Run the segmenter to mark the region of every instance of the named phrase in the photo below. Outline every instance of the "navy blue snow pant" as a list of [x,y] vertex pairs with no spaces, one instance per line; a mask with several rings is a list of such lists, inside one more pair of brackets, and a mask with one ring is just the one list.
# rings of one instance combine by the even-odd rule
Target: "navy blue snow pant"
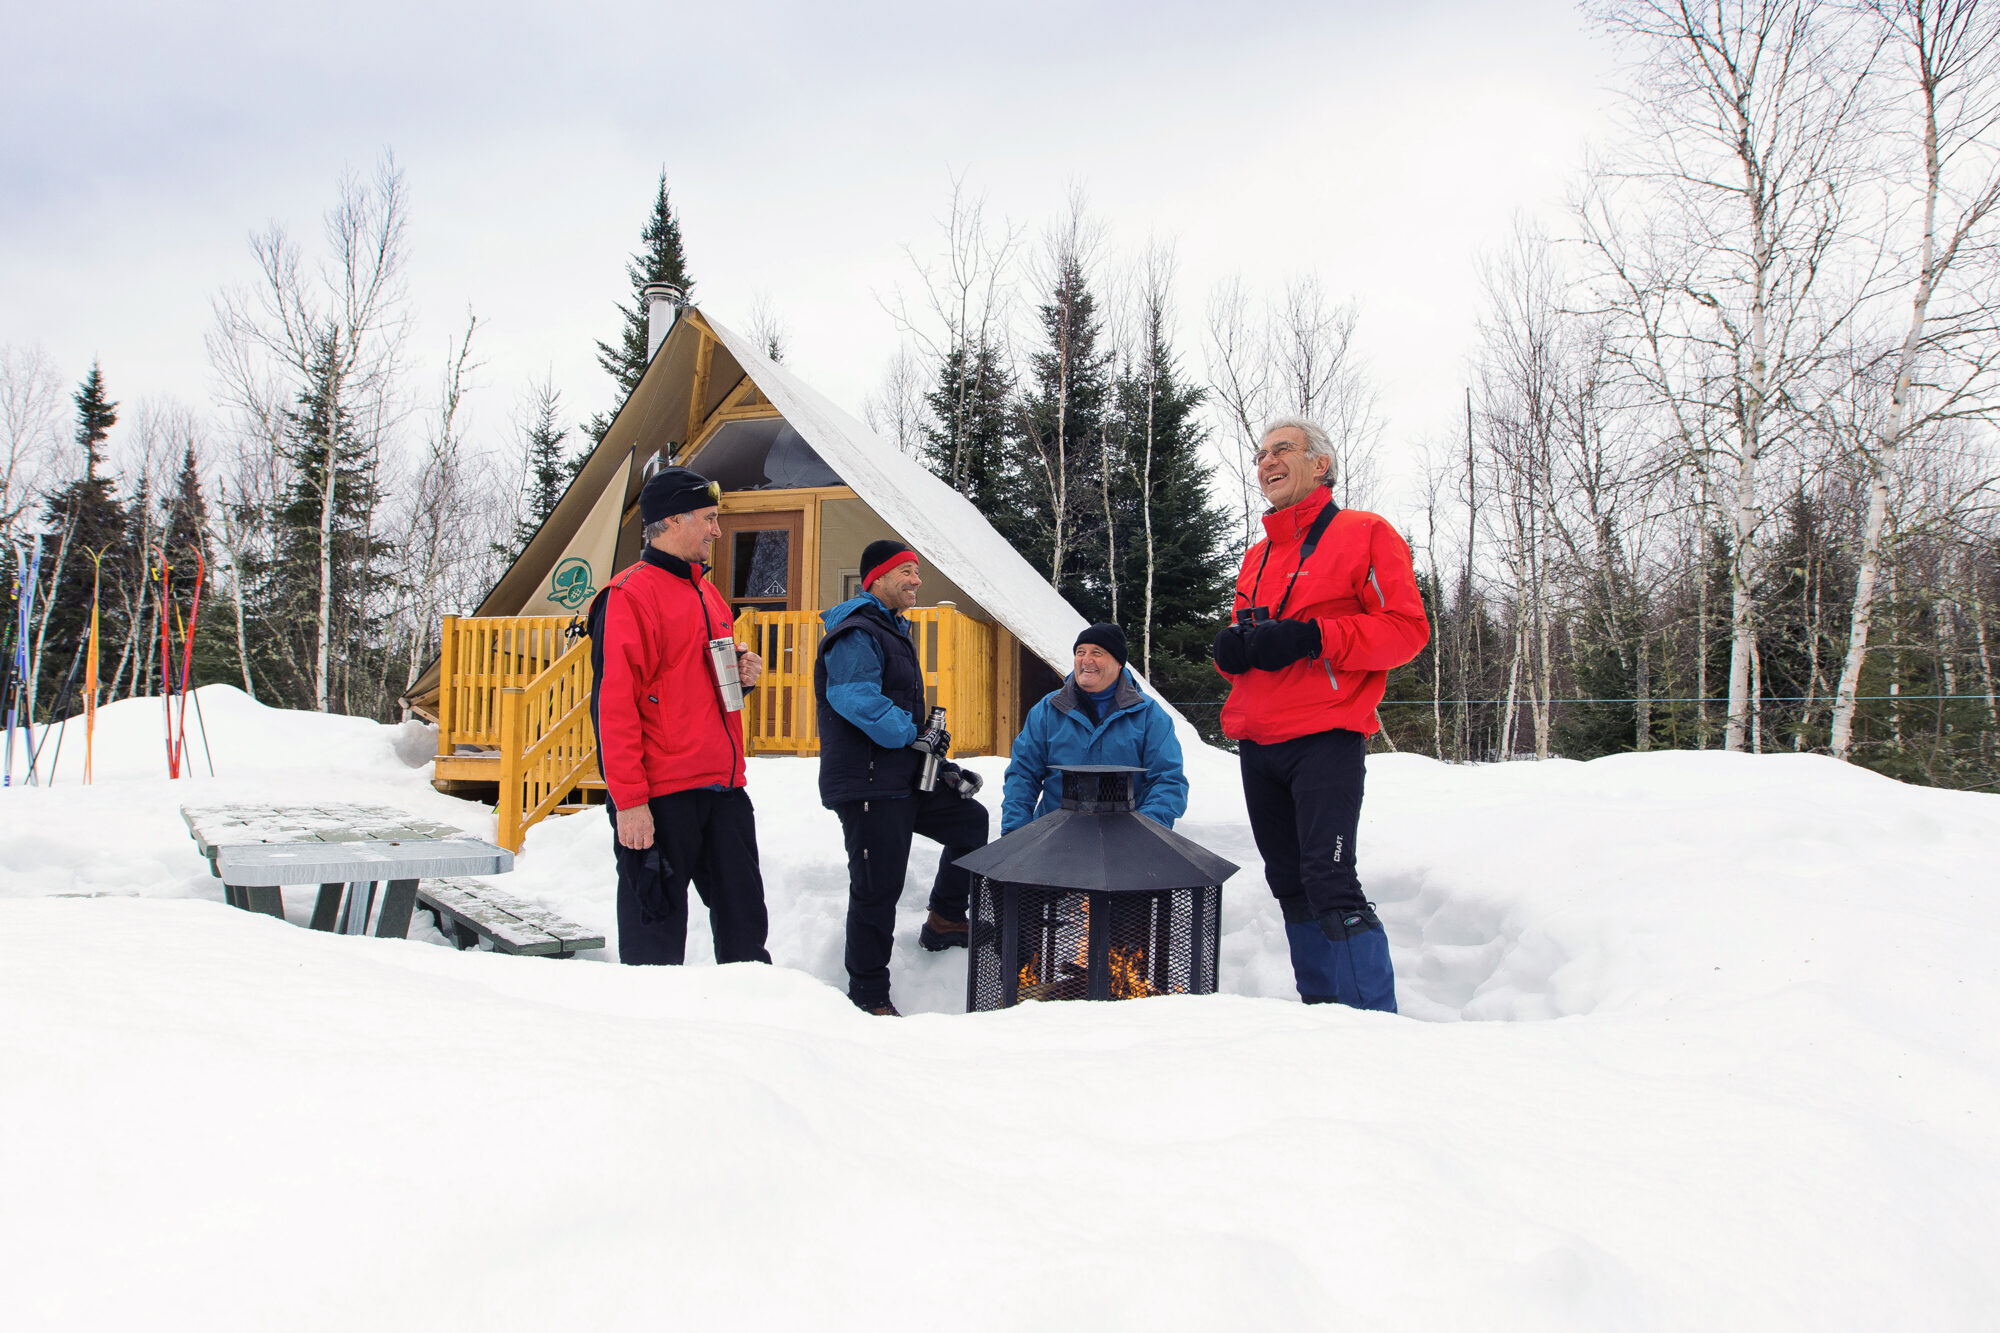
[[833,805],[842,826],[848,860],[850,887],[846,924],[845,960],[851,1000],[865,1008],[890,1002],[890,964],[896,908],[902,893],[913,835],[921,834],[944,846],[928,907],[949,922],[967,920],[971,875],[952,863],[987,844],[990,818],[984,805],[941,785],[931,792],[914,791],[907,797],[844,802]]
[[651,797],[648,804],[653,816],[656,857],[624,846],[616,839],[616,810],[607,802],[614,831],[614,849],[618,873],[617,904],[620,962],[628,964],[683,964],[688,916],[687,888],[691,881],[708,911],[717,962],[771,962],[766,946],[768,924],[751,799],[743,788],[713,790],[704,788]]
[[1266,878],[1283,914],[1298,990],[1306,1003],[1337,1002],[1364,1009],[1395,1010],[1394,979],[1385,934],[1378,923],[1355,933],[1340,933],[1338,922],[1359,912],[1373,913],[1362,892],[1356,866],[1355,841],[1363,795],[1367,738],[1359,732],[1336,729],[1269,744],[1240,741],[1241,773],[1253,836],[1264,861]]

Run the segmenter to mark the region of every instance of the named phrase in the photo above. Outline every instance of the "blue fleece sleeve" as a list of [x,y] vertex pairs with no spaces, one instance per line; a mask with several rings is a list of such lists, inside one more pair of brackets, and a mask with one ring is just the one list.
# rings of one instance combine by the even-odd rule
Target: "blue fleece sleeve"
[[827,702],[835,711],[864,732],[874,743],[888,749],[904,748],[914,741],[919,731],[907,712],[894,704],[883,692],[880,686],[884,663],[879,648],[867,634],[851,631],[835,642],[827,657]]
[[1145,771],[1146,788],[1138,810],[1170,829],[1187,808],[1188,786],[1184,775],[1183,756],[1171,719],[1163,708],[1152,706],[1147,711],[1142,762]]
[[1001,830],[1002,836],[1030,823],[1047,778],[1048,721],[1051,711],[1044,700],[1033,708],[1014,742],[1004,780]]

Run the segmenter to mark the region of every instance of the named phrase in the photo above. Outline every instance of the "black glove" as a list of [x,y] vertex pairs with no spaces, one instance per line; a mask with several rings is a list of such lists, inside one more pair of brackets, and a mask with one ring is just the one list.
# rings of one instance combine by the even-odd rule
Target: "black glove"
[[911,742],[910,748],[925,754],[935,754],[941,759],[949,753],[951,737],[949,732],[941,728],[933,732],[921,732],[917,738]]
[[950,788],[966,799],[973,798],[983,787],[983,780],[977,773],[954,764],[946,763],[940,767],[937,777],[939,783]]
[[1226,674],[1239,675],[1248,671],[1251,666],[1250,656],[1245,634],[1242,628],[1233,623],[1224,627],[1215,638],[1212,647],[1212,658],[1216,666]]
[[1323,913],[1316,920],[1323,933],[1329,940],[1337,943],[1370,930],[1381,928],[1381,923],[1374,909],[1374,905],[1370,903],[1359,908]]
[[1315,658],[1320,654],[1322,645],[1320,630],[1316,621],[1269,620],[1252,627],[1246,634],[1250,664],[1258,670],[1277,671],[1304,659]]
[[655,829],[655,842],[641,853],[637,892],[641,921],[646,924],[666,924],[672,917],[669,889],[673,871],[659,840],[662,831]]

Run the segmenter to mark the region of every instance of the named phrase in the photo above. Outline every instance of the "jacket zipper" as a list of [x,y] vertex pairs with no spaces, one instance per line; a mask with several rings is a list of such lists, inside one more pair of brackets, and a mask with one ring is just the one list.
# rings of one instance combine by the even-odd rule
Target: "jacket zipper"
[[1334,670],[1329,663],[1323,657],[1321,661],[1331,687],[1337,696],[1339,688]]
[[1375,567],[1371,565],[1368,572],[1367,580],[1375,589],[1381,609],[1386,610],[1386,599],[1381,590],[1376,575]]

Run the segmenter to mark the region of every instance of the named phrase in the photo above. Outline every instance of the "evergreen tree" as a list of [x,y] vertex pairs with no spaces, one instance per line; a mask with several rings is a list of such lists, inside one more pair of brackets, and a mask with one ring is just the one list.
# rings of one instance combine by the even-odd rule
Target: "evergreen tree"
[[964,496],[1003,534],[1017,530],[1022,520],[1018,501],[1023,482],[1014,431],[1013,378],[990,345],[975,349],[955,348],[942,359],[936,388],[924,397],[933,420],[925,425],[920,458],[932,472]]
[[1147,565],[1147,506],[1151,509],[1153,668],[1157,672],[1164,657],[1206,668],[1208,644],[1227,617],[1234,572],[1233,524],[1212,497],[1211,468],[1202,455],[1207,433],[1197,414],[1207,392],[1184,375],[1168,339],[1162,310],[1152,312],[1140,352],[1117,379],[1115,433],[1119,443],[1118,513],[1120,614],[1138,654],[1145,637]]
[[[390,544],[373,533],[372,517],[381,497],[373,463],[341,395],[334,349],[328,344],[315,355],[311,378],[287,416],[283,449],[292,477],[269,518],[277,536],[270,555],[244,558],[243,577],[249,592],[245,616],[254,620],[251,668],[293,707],[315,707],[323,554],[328,562],[328,707],[346,712],[357,699],[369,704],[384,659],[380,622]],[[334,499],[329,516],[322,510],[330,473]]]
[[[599,365],[617,381],[619,407],[636,388],[647,366],[648,314],[641,292],[650,283],[664,283],[679,287],[691,302],[694,282],[688,270],[679,222],[671,206],[666,175],[663,169],[651,214],[641,233],[641,246],[626,266],[632,294],[631,304],[617,304],[624,323],[617,344],[597,343]],[[592,447],[601,441],[616,416],[616,408],[594,416],[585,428]],[[572,463],[572,473],[581,466],[591,450],[585,448]]]
[[[500,550],[510,561],[519,557],[561,498],[574,473],[564,457],[563,444],[569,432],[558,425],[560,393],[549,379],[536,387],[524,435],[525,483],[521,507],[509,546]],[[589,450],[581,451],[579,459],[588,459]]]
[[[1167,335],[1164,308],[1149,311],[1137,352],[1115,378],[1109,434],[1111,447],[1096,465],[1113,469],[1109,482],[1116,539],[1117,617],[1131,641],[1133,666],[1144,672],[1161,696],[1185,707],[1186,715],[1214,739],[1219,739],[1220,704],[1228,687],[1208,663],[1208,646],[1229,613],[1229,595],[1235,572],[1234,525],[1210,497],[1210,467],[1201,455],[1207,432],[1197,414],[1207,392],[1184,375]],[[1150,516],[1152,567],[1150,657],[1148,661],[1147,530]],[[1100,524],[1092,537],[1101,549],[1104,535]],[[1099,509],[1107,478],[1098,476]]]
[[[73,664],[84,651],[89,630],[94,554],[103,554],[100,651],[115,656],[128,628],[122,609],[121,591],[144,577],[143,551],[136,555],[126,547],[128,515],[114,494],[114,479],[107,471],[102,448],[117,417],[117,403],[108,400],[100,368],[95,362],[73,398],[77,411],[76,442],[84,457],[84,475],[52,491],[45,499],[44,522],[57,549],[44,555],[58,566],[49,576],[52,593],[39,683],[41,708],[73,706],[74,700],[54,700]],[[104,664],[107,679],[113,663]]]
[[1023,428],[1016,452],[1023,483],[1019,489],[1020,517],[1016,530],[1002,532],[1032,563],[1049,572],[1050,581],[1084,616],[1095,621],[1109,616],[1109,571],[1104,553],[1102,512],[1095,512],[1104,468],[1113,466],[1107,442],[1111,355],[1099,347],[1102,327],[1082,263],[1073,252],[1061,256],[1050,296],[1037,312],[1045,344],[1029,358],[1033,385],[1021,411]]
[[[200,604],[195,625],[196,640],[190,668],[192,686],[241,678],[233,634],[228,630],[234,611],[218,587],[214,548],[208,525],[208,510],[201,483],[198,456],[192,439],[185,446],[182,466],[166,505],[161,544],[169,568],[168,585],[171,604],[182,617],[193,608],[198,576]],[[177,619],[175,626],[176,643],[186,627]]]

